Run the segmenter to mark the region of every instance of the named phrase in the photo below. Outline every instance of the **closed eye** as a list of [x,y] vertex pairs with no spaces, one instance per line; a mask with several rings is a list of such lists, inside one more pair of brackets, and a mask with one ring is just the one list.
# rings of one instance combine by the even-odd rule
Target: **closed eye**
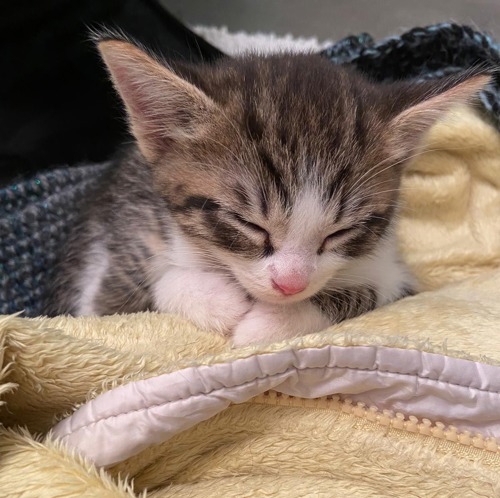
[[350,228],[341,229],[329,235],[325,238],[325,242],[337,239],[347,234],[352,231],[354,227],[348,227]]
[[351,232],[352,232],[355,227],[351,227],[347,228],[338,230],[337,231],[332,233],[325,238],[321,246],[318,251],[318,255],[319,254],[323,253],[327,244],[333,241],[342,239],[343,237]]
[[269,237],[269,233],[265,229],[258,225],[254,223],[248,221],[240,215],[236,213],[232,213],[234,217],[240,224],[246,228],[250,229],[255,232],[267,236],[265,237]]

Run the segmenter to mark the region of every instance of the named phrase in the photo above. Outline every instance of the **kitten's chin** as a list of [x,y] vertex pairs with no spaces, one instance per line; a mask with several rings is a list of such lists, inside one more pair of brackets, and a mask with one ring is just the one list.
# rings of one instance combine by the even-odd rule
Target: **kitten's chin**
[[264,282],[265,278],[262,278],[260,283],[258,278],[250,279],[247,274],[243,273],[243,274],[233,270],[233,275],[245,291],[253,298],[258,301],[273,304],[285,305],[292,304],[307,300],[316,294],[323,287],[319,287],[317,282],[312,282],[302,291],[295,294],[286,294],[278,290],[272,286],[272,281]]
[[314,294],[310,292],[306,290],[297,294],[293,295],[285,295],[277,292],[276,294],[257,292],[248,291],[257,301],[266,302],[272,304],[276,304],[285,305],[292,304],[306,300],[313,296]]

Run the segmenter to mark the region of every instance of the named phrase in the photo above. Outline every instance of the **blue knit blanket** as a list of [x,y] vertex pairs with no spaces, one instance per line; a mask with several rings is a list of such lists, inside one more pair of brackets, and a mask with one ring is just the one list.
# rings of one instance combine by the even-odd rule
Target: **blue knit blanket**
[[[81,206],[92,193],[100,178],[110,165],[101,164],[57,168],[0,190],[0,313],[5,314],[23,311],[27,317],[41,314],[46,287],[58,255],[72,226],[78,218]],[[446,23],[424,28],[416,28],[400,36],[392,37],[377,43],[367,34],[347,37],[328,48],[321,53],[337,64],[350,64],[378,81],[437,78],[479,65],[496,68],[500,67],[500,47],[488,35],[475,31],[469,27]],[[500,75],[497,74],[495,82],[480,95],[484,111],[495,125],[500,129]]]

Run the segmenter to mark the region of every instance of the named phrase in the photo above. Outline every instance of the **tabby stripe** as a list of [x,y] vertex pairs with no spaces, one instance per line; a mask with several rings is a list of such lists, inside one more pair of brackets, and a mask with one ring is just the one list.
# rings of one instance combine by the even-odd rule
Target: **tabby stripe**
[[221,207],[219,203],[212,199],[206,197],[200,196],[189,196],[185,201],[183,207],[186,209],[198,209],[206,211],[216,211]]
[[263,150],[259,150],[259,156],[268,173],[269,176],[276,189],[281,200],[285,206],[290,206],[290,197],[286,186],[279,172],[275,166],[271,158],[267,152]]
[[246,125],[246,131],[250,140],[257,142],[261,140],[263,135],[264,129],[262,124],[257,117],[256,110],[253,106],[246,109],[245,123]]
[[347,186],[351,176],[351,165],[347,164],[340,168],[335,174],[334,178],[327,187],[325,193],[326,201],[330,202],[334,197],[338,197],[339,207],[336,217],[335,222],[340,221],[344,215],[350,202],[350,191],[345,187]]
[[394,208],[390,206],[385,212],[379,213],[374,213],[367,218],[362,224],[380,236],[385,232],[390,222]]
[[259,203],[261,212],[263,216],[267,218],[267,217],[269,213],[269,207],[266,194],[264,190],[260,188],[259,193]]
[[401,290],[401,294],[400,299],[402,299],[406,297],[410,297],[416,294],[416,290],[410,287],[406,287]]
[[377,297],[376,291],[371,287],[365,287],[353,288],[338,290],[330,290],[326,292],[321,292],[312,298],[311,301],[318,306],[323,313],[330,319],[332,323],[337,323],[349,318],[353,318],[376,307]]
[[189,196],[184,200],[183,204],[172,204],[169,206],[172,211],[181,213],[192,210],[198,210],[211,212],[219,210],[221,206],[218,202],[210,198],[202,196]]
[[379,240],[385,233],[390,223],[391,209],[390,209],[383,213],[375,213],[368,217],[361,225],[361,231],[345,243],[344,247],[341,248],[341,252],[348,258],[355,258],[367,253],[374,248]]
[[206,225],[211,234],[208,238],[211,242],[224,249],[250,259],[255,258],[260,256],[262,252],[262,248],[256,244],[244,233],[236,228],[232,225],[219,217],[215,212],[206,212],[205,217]]
[[366,230],[362,230],[351,239],[347,240],[343,246],[338,248],[338,251],[348,258],[356,258],[366,254],[375,247],[378,241],[375,235],[371,232]]
[[249,208],[252,204],[250,197],[248,193],[242,184],[238,183],[235,187],[235,192],[241,204]]

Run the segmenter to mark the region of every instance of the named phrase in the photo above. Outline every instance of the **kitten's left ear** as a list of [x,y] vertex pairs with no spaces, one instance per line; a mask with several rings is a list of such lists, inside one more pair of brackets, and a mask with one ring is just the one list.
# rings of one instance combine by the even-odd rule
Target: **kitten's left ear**
[[131,130],[137,140],[140,150],[149,161],[154,161],[172,142],[176,142],[198,137],[209,122],[213,121],[217,113],[217,105],[204,93],[196,87],[178,76],[172,71],[133,44],[121,39],[105,39],[97,45],[110,74],[114,84],[126,107]]
[[388,130],[389,146],[394,157],[407,157],[416,151],[421,142],[423,134],[434,124],[455,106],[469,103],[491,80],[491,76],[487,74],[479,74],[465,79],[461,77],[452,77],[443,81],[426,83],[419,85],[409,86],[402,92],[402,97],[406,102],[406,108],[391,120]]

